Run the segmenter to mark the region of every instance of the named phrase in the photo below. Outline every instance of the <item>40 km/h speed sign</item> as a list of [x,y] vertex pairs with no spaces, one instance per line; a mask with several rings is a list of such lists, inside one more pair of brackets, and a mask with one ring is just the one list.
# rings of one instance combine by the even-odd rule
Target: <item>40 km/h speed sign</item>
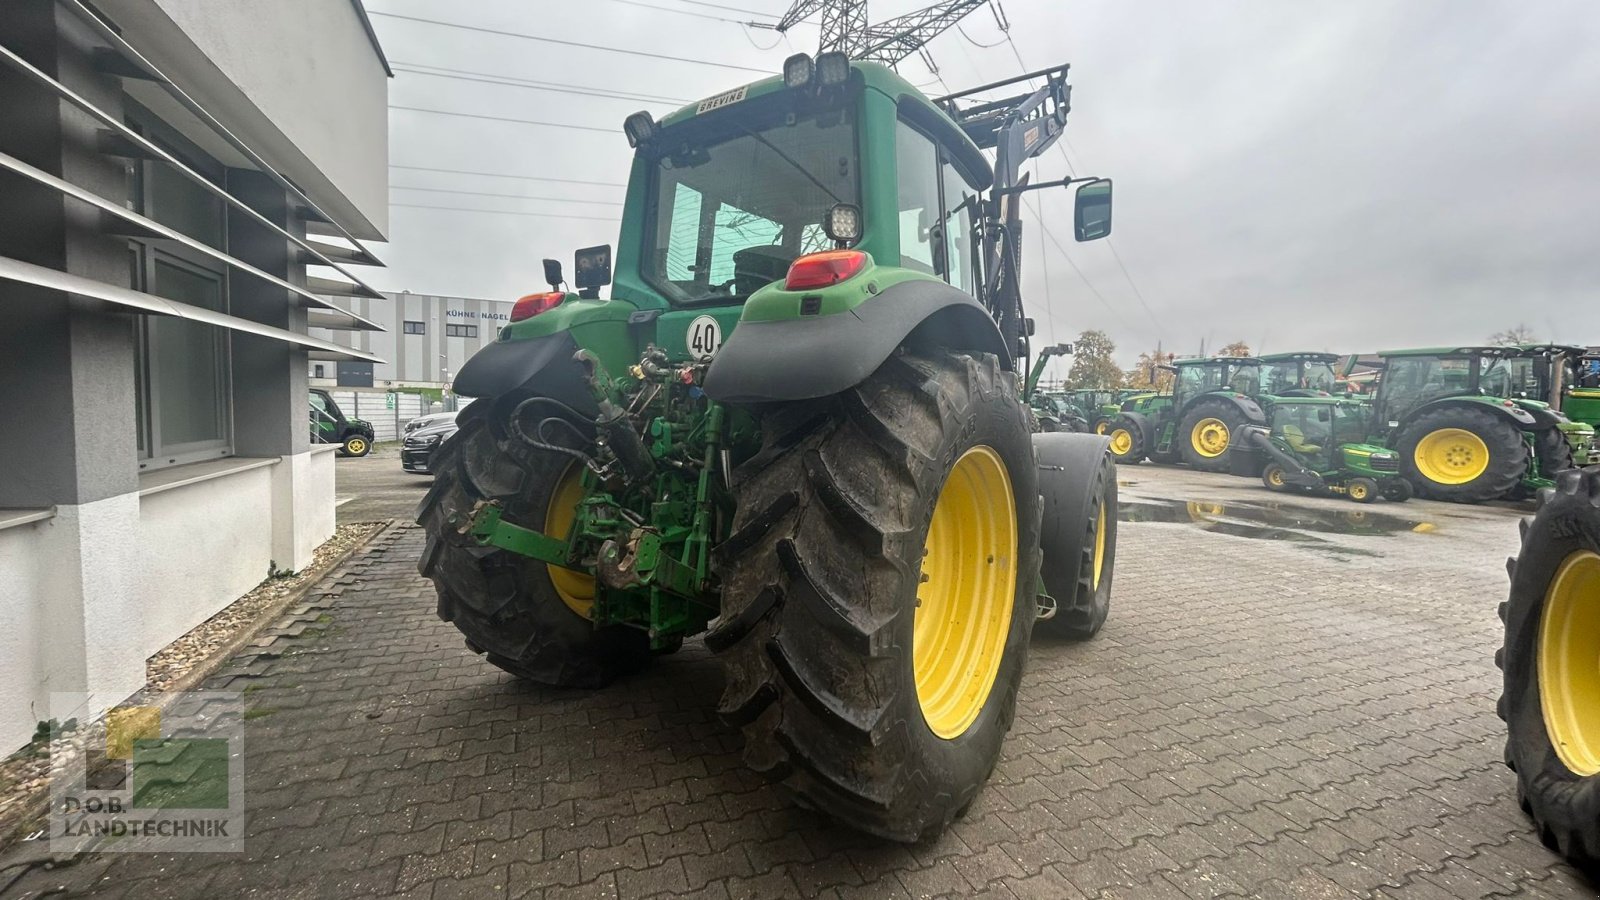
[[705,360],[715,355],[721,343],[721,331],[719,321],[712,316],[702,315],[692,321],[686,335],[687,350],[694,359]]

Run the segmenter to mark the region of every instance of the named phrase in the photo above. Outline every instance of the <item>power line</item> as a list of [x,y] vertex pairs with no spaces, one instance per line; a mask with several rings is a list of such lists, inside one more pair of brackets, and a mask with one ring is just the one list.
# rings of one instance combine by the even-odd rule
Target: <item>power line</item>
[[677,2],[697,6],[744,13],[750,15],[773,17],[773,14],[769,12],[760,12],[743,8],[728,6],[720,4],[708,2],[704,2],[704,0],[677,0]]
[[411,111],[441,115],[530,125],[578,130],[616,135],[621,131],[617,128],[608,128],[567,123],[550,122],[534,120],[422,108],[391,104],[388,108],[394,110]]
[[765,74],[770,74],[770,70],[707,60],[578,42],[535,35],[410,16],[385,12],[369,11],[369,15],[378,16],[469,31],[523,39],[544,43],[602,52],[615,53],[633,56]]
[[398,207],[422,209],[519,216],[542,218],[552,218],[597,221],[610,222],[615,223],[619,221],[617,217],[583,216],[567,214],[524,211],[498,210],[402,203],[390,203],[389,207]]
[[597,181],[539,176],[523,175],[432,167],[404,165],[390,163],[389,168],[498,178],[555,182],[610,187],[625,187],[626,183]]
[[473,191],[416,186],[398,185],[390,184],[391,189],[411,190],[438,193],[447,193],[477,196],[498,197],[595,205],[622,206],[620,202],[526,195],[495,192]]
[[616,3],[699,18],[709,20],[740,25],[753,24],[768,24],[762,23],[746,22],[717,15],[676,8],[659,6],[639,0],[610,0]]
[[599,88],[590,88],[567,84],[541,82],[509,76],[450,69],[411,63],[395,62],[390,65],[397,72],[457,80],[469,81],[538,90],[636,102],[687,103],[685,99],[612,91]]

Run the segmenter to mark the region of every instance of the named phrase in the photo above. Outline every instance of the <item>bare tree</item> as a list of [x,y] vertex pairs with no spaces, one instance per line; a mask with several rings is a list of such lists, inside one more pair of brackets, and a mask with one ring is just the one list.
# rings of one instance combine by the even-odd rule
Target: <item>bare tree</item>
[[1491,334],[1488,340],[1490,344],[1496,346],[1512,346],[1537,342],[1537,337],[1532,329],[1520,322],[1513,327]]

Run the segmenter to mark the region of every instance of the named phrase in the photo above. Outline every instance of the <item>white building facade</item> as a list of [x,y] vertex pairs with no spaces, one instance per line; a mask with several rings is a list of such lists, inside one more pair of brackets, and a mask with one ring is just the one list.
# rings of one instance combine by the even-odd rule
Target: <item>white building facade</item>
[[310,374],[314,384],[333,387],[392,389],[411,388],[446,388],[468,358],[495,340],[499,329],[508,324],[513,301],[465,298],[402,292],[386,292],[382,298],[332,298],[335,304],[384,327],[382,331],[311,331],[313,335],[382,358],[381,364],[356,360],[337,364],[313,362]]
[[26,743],[58,693],[88,694],[81,716],[92,717],[144,685],[148,657],[258,584],[270,569],[302,569],[334,528],[332,448],[309,446],[306,367],[312,362],[375,362],[375,355],[309,335],[311,324],[347,332],[380,327],[325,301],[325,295],[382,296],[363,282],[360,267],[378,263],[359,241],[383,239],[387,224],[387,65],[359,0],[5,0],[0,20],[0,351],[0,390],[27,411],[0,446],[0,745],[0,756]]

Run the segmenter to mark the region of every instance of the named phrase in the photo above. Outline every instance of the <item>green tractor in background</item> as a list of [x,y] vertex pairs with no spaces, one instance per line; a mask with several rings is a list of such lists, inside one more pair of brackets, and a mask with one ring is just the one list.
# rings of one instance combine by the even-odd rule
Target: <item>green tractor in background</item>
[[1082,390],[1071,392],[1075,396],[1074,403],[1090,423],[1090,430],[1098,434],[1108,434],[1127,402],[1157,396],[1159,392],[1145,388],[1123,388],[1114,390]]
[[1383,367],[1372,409],[1368,441],[1398,451],[1403,473],[1421,495],[1456,502],[1479,502],[1509,498],[1552,486],[1555,474],[1572,466],[1575,454],[1586,460],[1594,443],[1594,428],[1570,420],[1546,402],[1506,395],[1525,392],[1516,385],[1523,351],[1515,347],[1457,347],[1382,352]]
[[1254,398],[1259,393],[1261,361],[1252,357],[1213,357],[1176,360],[1168,369],[1175,373],[1172,393],[1142,395],[1125,402],[1121,413],[1108,429],[1112,453],[1119,464],[1136,463],[1146,458],[1161,463],[1183,462],[1201,471],[1228,472],[1231,466],[1232,435],[1245,424],[1266,424],[1265,413]]
[[888,68],[831,54],[791,56],[779,76],[738,87],[662,118],[630,115],[622,128],[635,150],[613,273],[610,246],[578,250],[573,294],[554,260],[545,264],[552,291],[521,298],[495,342],[473,355],[454,380],[457,393],[476,397],[436,456],[436,481],[418,510],[428,538],[419,569],[436,584],[439,610],[489,662],[520,677],[555,686],[598,687],[701,634],[726,675],[718,712],[744,732],[746,762],[789,786],[805,804],[870,833],[905,842],[938,832],[967,808],[995,765],[1014,713],[1031,633],[1091,638],[1108,616],[1116,548],[1117,482],[1104,437],[1036,433],[1023,395],[1032,329],[1021,293],[1021,192],[1077,184],[1075,238],[1093,241],[1111,231],[1111,183],[1095,178],[1030,185],[1019,169],[1060,137],[1069,107],[1065,65],[932,101]]
[[1543,842],[1592,875],[1600,875],[1600,661],[1600,508],[1593,499],[1600,495],[1600,467],[1562,471],[1533,519],[1522,521],[1520,553],[1507,563],[1510,576],[1509,598],[1498,607],[1505,638],[1494,659],[1503,672],[1503,691],[1496,709],[1508,726],[1504,761],[1515,772],[1519,804],[1532,818]]
[[[1506,358],[1503,392],[1514,399],[1540,401],[1565,415],[1571,422],[1600,428],[1600,357],[1583,347],[1574,345],[1524,344],[1517,347],[1518,354]],[[1585,448],[1581,442],[1582,431],[1568,424],[1563,427],[1574,450],[1575,462],[1580,465],[1600,463],[1600,447],[1589,446],[1585,457]]]
[[1260,393],[1265,397],[1326,397],[1340,390],[1335,365],[1341,359],[1340,355],[1322,352],[1291,352],[1287,353],[1261,355]]
[[1260,477],[1267,488],[1276,491],[1297,489],[1339,494],[1361,503],[1373,502],[1379,497],[1400,503],[1413,497],[1413,488],[1400,474],[1400,459],[1393,450],[1365,443],[1368,413],[1365,403],[1333,396],[1275,396],[1269,411],[1269,426],[1247,425],[1242,427],[1243,443],[1258,450],[1266,460]]
[[1072,355],[1073,344],[1057,344],[1041,348],[1026,381],[1024,388],[1024,397],[1038,422],[1039,430],[1046,433],[1055,432],[1083,433],[1089,430],[1088,421],[1070,401],[1067,395],[1039,390],[1039,382],[1048,363],[1054,357]]

